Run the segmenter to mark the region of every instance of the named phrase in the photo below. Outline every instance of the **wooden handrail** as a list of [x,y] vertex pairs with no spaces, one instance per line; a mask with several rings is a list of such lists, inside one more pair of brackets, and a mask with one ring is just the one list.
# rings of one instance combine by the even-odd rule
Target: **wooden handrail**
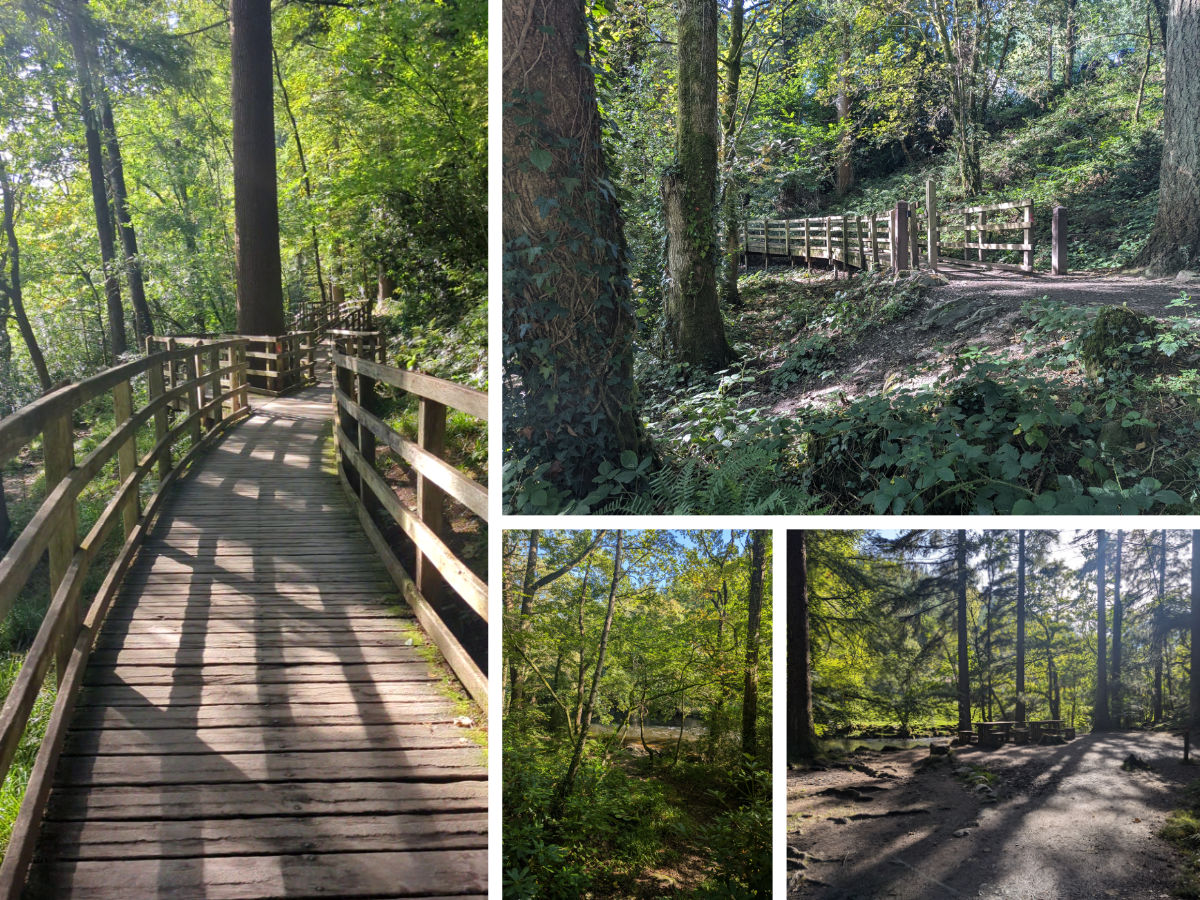
[[[487,394],[421,373],[409,372],[343,353],[335,348],[331,354],[334,371],[334,399],[338,413],[335,423],[339,477],[372,544],[380,554],[399,589],[470,695],[487,709],[487,677],[461,645],[432,603],[439,598],[443,585],[451,587],[465,605],[487,623],[487,584],[451,552],[441,537],[444,501],[448,494],[487,522],[487,489],[442,459],[446,412],[449,406],[487,422]],[[405,390],[418,396],[418,441],[412,442],[395,431],[374,413],[378,381]],[[417,475],[417,510],[407,508],[376,468],[377,442],[414,467]],[[406,572],[376,524],[372,512],[402,530],[416,547],[416,577]]]
[[276,335],[224,335],[213,337],[150,337],[147,346],[167,348],[204,346],[210,348],[220,340],[233,339],[246,342],[245,356],[249,359],[262,361],[262,365],[245,369],[247,390],[255,393],[277,396],[315,381],[316,349],[320,339],[316,329]]
[[[60,389],[0,421],[0,466],[41,434],[46,478],[46,498],[0,561],[0,616],[8,613],[44,553],[49,550],[51,601],[20,670],[0,710],[0,779],[8,772],[51,661],[57,659],[58,692],[48,731],[43,740],[0,874],[0,893],[21,885],[33,851],[36,831],[90,650],[119,585],[168,488],[197,453],[230,424],[249,414],[245,383],[245,341],[231,339],[157,352]],[[114,429],[79,462],[75,458],[72,418],[76,409],[109,390],[113,395]],[[80,540],[77,498],[115,456],[118,464],[119,487],[87,534]],[[125,542],[85,612],[78,605],[91,564],[118,522],[123,526]],[[141,459],[137,459],[136,432],[153,420],[157,443]],[[143,510],[140,500],[140,483],[157,468],[160,483]],[[132,378],[146,374],[148,403],[134,410]],[[169,428],[168,408],[180,399],[188,404],[188,414]],[[186,433],[193,437],[191,448],[177,463],[172,461],[172,448]],[[188,377],[167,388],[163,367],[173,370],[181,362]],[[226,391],[219,388],[222,376],[228,376]]]

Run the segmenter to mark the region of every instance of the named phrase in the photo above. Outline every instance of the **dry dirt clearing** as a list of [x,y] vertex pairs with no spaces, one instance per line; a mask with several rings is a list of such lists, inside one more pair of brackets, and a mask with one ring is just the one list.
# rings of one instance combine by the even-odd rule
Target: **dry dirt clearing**
[[[1095,898],[1170,898],[1180,855],[1156,834],[1170,810],[1183,805],[1182,787],[1200,775],[1200,769],[1181,763],[1182,739],[1167,734],[1131,733],[1084,735],[1062,746],[1009,746],[997,751],[963,748],[951,760],[930,765],[925,749],[886,753],[861,753],[847,759],[856,767],[790,772],[788,780],[789,897],[828,900],[979,898],[990,900],[1088,900]],[[1133,752],[1150,764],[1147,770],[1123,771],[1122,762]]]

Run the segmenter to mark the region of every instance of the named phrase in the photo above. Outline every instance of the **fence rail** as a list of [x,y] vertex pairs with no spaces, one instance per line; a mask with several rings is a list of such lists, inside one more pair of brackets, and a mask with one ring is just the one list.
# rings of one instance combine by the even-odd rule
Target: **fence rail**
[[246,370],[248,391],[269,396],[278,396],[315,381],[316,349],[320,340],[315,330],[277,335],[223,335],[212,337],[147,337],[147,351],[172,350],[178,347],[197,347],[209,345],[214,341],[236,339],[246,342],[245,356],[248,362]]
[[[44,555],[48,553],[50,604],[0,712],[0,779],[7,775],[40,689],[52,662],[56,662],[57,697],[0,872],[0,894],[16,896],[32,855],[37,829],[92,646],[119,586],[170,485],[195,455],[229,424],[247,415],[245,340],[234,339],[172,348],[123,365],[52,393],[0,421],[0,467],[41,438],[46,497],[0,561],[0,619],[8,615]],[[76,410],[110,392],[115,428],[81,459],[76,459],[73,426]],[[78,497],[116,458],[119,486],[94,524],[81,539]],[[123,527],[124,542],[86,610],[81,606],[86,575],[118,523]],[[136,441],[139,429],[153,422],[155,445],[139,460]],[[147,403],[135,411],[133,381],[144,375]],[[143,507],[140,486],[156,470],[159,484]],[[192,443],[181,459],[174,460],[173,447],[187,435]],[[172,424],[170,411],[178,404],[187,414]],[[165,372],[179,375],[169,385]]]
[[[423,374],[397,369],[369,359],[346,354],[335,348],[332,353],[339,477],[353,501],[361,523],[407,602],[470,694],[484,709],[487,705],[487,679],[434,607],[447,585],[476,614],[487,622],[487,584],[462,563],[442,539],[445,498],[449,496],[487,522],[487,489],[445,461],[443,455],[447,407],[452,407],[485,422],[488,418],[487,393]],[[418,440],[414,442],[399,434],[377,415],[376,385],[380,382],[418,396]],[[376,468],[377,449],[381,445],[417,471],[416,510],[409,510]],[[408,574],[376,524],[372,512],[399,527],[414,544],[416,556],[415,577]]]
[[[867,213],[782,220],[760,219],[744,223],[742,247],[749,266],[750,255],[757,255],[765,268],[773,257],[782,257],[793,263],[798,257],[811,267],[812,260],[826,260],[831,267],[886,268],[898,272],[921,267],[923,247],[926,266],[936,272],[940,262],[954,262],[950,253],[961,254],[962,262],[1004,265],[988,258],[987,253],[1021,253],[1020,272],[1033,273],[1035,252],[1034,209],[1032,199],[939,210],[935,186],[927,181],[925,202],[900,201],[890,209]],[[1066,274],[1066,221],[1063,207],[1054,207],[1052,219],[1051,274]],[[1008,232],[1020,232],[1020,241],[1003,240]]]

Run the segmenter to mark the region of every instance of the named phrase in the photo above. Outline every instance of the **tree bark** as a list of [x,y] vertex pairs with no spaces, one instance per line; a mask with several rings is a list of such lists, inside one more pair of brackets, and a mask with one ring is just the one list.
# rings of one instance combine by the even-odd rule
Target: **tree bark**
[[1024,530],[1018,530],[1018,577],[1016,602],[1017,608],[1016,685],[1016,720],[1022,723],[1026,721],[1025,684],[1026,604],[1026,534]]
[[1154,667],[1152,711],[1152,724],[1160,724],[1163,716],[1163,646],[1166,563],[1167,551],[1166,547],[1167,535],[1166,528],[1160,531],[1160,541],[1158,591],[1152,618],[1152,652]]
[[561,781],[556,785],[551,805],[550,818],[555,820],[561,817],[564,804],[572,789],[578,770],[590,723],[595,700],[603,670],[609,636],[611,629],[615,605],[615,598],[620,579],[620,572],[623,532],[617,529],[613,563],[613,571],[606,611],[606,616],[601,634],[591,686],[582,710],[581,725],[575,739],[575,745],[569,766]]
[[653,453],[637,415],[632,370],[635,323],[622,218],[606,167],[582,0],[508,0],[503,15],[503,94],[507,109],[503,131],[504,344],[505,378],[505,436],[513,459],[528,458],[555,487],[575,497],[586,497],[603,462],[620,469],[622,451],[634,451],[640,458]]
[[747,624],[741,744],[743,756],[756,759],[758,755],[757,727],[758,709],[758,668],[760,623],[763,598],[765,551],[764,532],[757,530],[751,532],[751,566],[748,596],[748,615]]
[[1121,593],[1121,579],[1123,540],[1123,532],[1118,529],[1116,536],[1116,551],[1113,584],[1112,655],[1111,664],[1111,687],[1112,709],[1111,720],[1113,725],[1118,728],[1123,727],[1123,710],[1121,672],[1122,662],[1123,608]]
[[280,255],[273,96],[271,11],[269,0],[230,0],[232,105],[237,322],[238,333],[252,335],[277,335],[285,332]]
[[788,755],[793,758],[812,759],[820,755],[814,725],[812,696],[809,592],[808,583],[808,531],[799,530],[787,532],[788,600],[789,609],[787,634],[788,708]]
[[1197,723],[1200,719],[1200,661],[1200,530],[1193,530],[1191,546],[1190,605],[1190,634],[1189,721],[1189,730],[1192,747],[1196,746],[1196,740],[1198,736]]
[[957,613],[956,617],[957,631],[957,653],[958,673],[957,690],[958,712],[958,730],[963,731],[971,731],[971,716],[967,622],[967,587],[966,530],[957,530],[956,535],[955,556]]
[[724,250],[725,262],[720,289],[720,305],[734,308],[740,305],[738,286],[739,260],[741,253],[741,207],[737,186],[737,161],[736,142],[744,34],[744,0],[730,0],[729,48],[726,66],[725,93],[722,116],[722,148],[724,179],[722,194],[722,209],[724,224]]
[[0,155],[0,196],[2,200],[4,225],[8,262],[8,272],[0,272],[0,288],[10,304],[39,382],[43,392],[51,391],[53,384],[45,360],[30,323],[23,301],[23,291],[20,267],[20,248],[15,229],[16,207],[15,193],[3,157]]
[[73,0],[66,10],[68,33],[79,81],[80,107],[85,129],[85,139],[93,206],[105,285],[105,294],[110,346],[113,357],[119,357],[127,351],[124,310],[120,290],[118,268],[116,259],[112,212],[107,198],[99,117],[96,106],[95,79],[90,65],[89,40],[86,30],[82,0]]
[[1105,593],[1105,569],[1107,546],[1107,533],[1100,529],[1097,533],[1098,542],[1097,553],[1097,632],[1096,691],[1094,707],[1093,731],[1105,731],[1110,729],[1106,655],[1107,647]]
[[1063,84],[1068,87],[1072,85],[1077,43],[1076,11],[1078,0],[1068,0],[1067,7],[1066,40],[1065,38]]
[[716,182],[718,139],[717,90],[717,32],[718,14],[716,0],[680,0],[678,38],[678,126],[675,162],[662,176],[661,189],[668,239],[668,288],[664,311],[667,337],[676,355],[685,362],[711,372],[724,368],[732,360],[716,292]]
[[[849,97],[846,86],[846,72],[850,57],[848,47],[844,46],[840,58],[840,67],[838,75],[838,91],[835,103],[838,123],[847,129],[843,134],[839,146],[835,182],[835,195],[840,198],[845,196],[854,184],[854,172],[852,160],[853,138],[848,129],[849,109]],[[849,26],[843,22],[842,31],[843,44],[849,44]]]
[[1138,263],[1145,266],[1149,273],[1159,275],[1200,266],[1200,117],[1195,113],[1200,107],[1200,0],[1168,0],[1165,30],[1164,75],[1164,147],[1159,180],[1159,205],[1155,222],[1146,245],[1138,258]]
[[135,328],[139,349],[144,348],[144,338],[154,333],[153,321],[146,298],[141,264],[136,235],[129,212],[127,187],[124,174],[123,161],[110,100],[100,77],[100,89],[102,122],[107,160],[107,173],[113,205],[125,259],[125,272],[134,314]]

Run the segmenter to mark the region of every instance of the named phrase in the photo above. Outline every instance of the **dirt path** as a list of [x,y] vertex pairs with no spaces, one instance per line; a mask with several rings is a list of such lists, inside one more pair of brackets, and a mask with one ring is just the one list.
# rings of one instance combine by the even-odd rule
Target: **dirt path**
[[929,288],[922,303],[902,319],[867,331],[855,345],[843,351],[833,365],[831,376],[800,385],[774,402],[772,414],[787,415],[810,403],[847,402],[878,391],[885,384],[914,386],[933,381],[942,369],[935,366],[914,377],[906,374],[908,367],[945,361],[949,352],[968,345],[1007,352],[1014,359],[1026,356],[1028,349],[1019,338],[1030,321],[1020,313],[1024,302],[1044,297],[1074,306],[1126,305],[1139,312],[1160,317],[1178,313],[1168,307],[1183,291],[1200,298],[1200,281],[1182,285],[1166,279],[1155,280],[1132,276],[1084,274],[1057,276],[1042,274],[1026,275],[1005,270],[947,266],[948,283]]
[[[1183,804],[1181,788],[1200,775],[1196,768],[1181,764],[1181,740],[1162,734],[1124,733],[1084,736],[1059,747],[1010,746],[998,751],[962,750],[951,762],[918,770],[927,753],[918,750],[855,756],[882,778],[841,768],[788,774],[789,897],[828,900],[979,898],[986,900],[1086,900],[1109,897],[1142,900],[1171,897],[1178,855],[1173,848],[1155,835],[1170,810]],[[1131,751],[1148,761],[1151,770],[1127,772],[1120,765]],[[970,783],[972,765],[995,775],[991,788]]]

